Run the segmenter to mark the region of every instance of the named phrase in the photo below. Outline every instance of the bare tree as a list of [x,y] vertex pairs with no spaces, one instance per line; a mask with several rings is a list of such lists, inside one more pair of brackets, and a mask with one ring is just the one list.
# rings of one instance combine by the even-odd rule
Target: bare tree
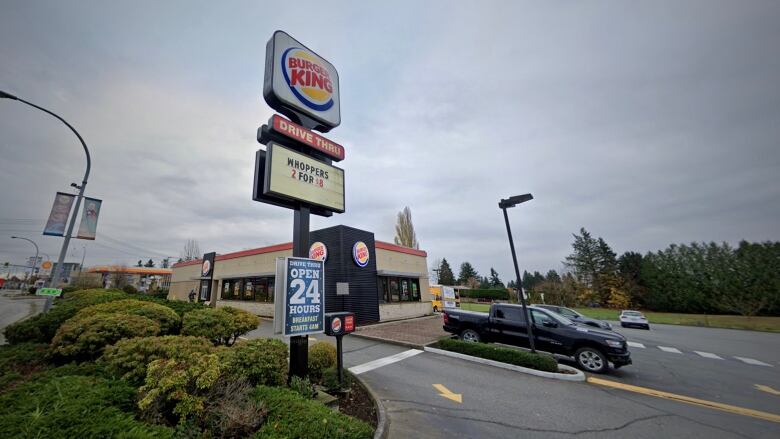
[[412,221],[411,211],[408,206],[398,213],[397,219],[397,223],[395,227],[396,231],[395,244],[415,249],[419,249],[419,245],[417,240]]
[[187,243],[185,245],[181,256],[184,261],[189,261],[200,258],[202,255],[198,244],[196,240],[192,239],[188,239]]

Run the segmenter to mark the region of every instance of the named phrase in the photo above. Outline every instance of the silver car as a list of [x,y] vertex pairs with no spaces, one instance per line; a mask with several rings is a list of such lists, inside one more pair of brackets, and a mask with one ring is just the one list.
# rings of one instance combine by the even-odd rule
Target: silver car
[[619,316],[619,320],[622,327],[636,327],[643,328],[649,330],[650,328],[649,323],[647,319],[642,313],[638,311],[628,310],[622,310]]

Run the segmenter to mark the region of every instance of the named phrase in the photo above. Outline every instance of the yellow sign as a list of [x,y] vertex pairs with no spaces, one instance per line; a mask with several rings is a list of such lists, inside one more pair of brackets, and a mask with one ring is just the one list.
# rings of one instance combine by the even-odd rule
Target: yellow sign
[[344,182],[344,170],[330,165],[269,141],[268,148],[269,159],[266,160],[265,185],[265,194],[296,200],[319,206],[341,213],[345,211]]
[[41,268],[45,270],[48,270],[52,268],[52,262],[47,260],[42,263]]

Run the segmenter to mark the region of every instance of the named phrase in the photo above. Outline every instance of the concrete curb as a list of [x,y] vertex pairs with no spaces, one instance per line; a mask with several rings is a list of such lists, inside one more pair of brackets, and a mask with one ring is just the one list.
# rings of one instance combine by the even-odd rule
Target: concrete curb
[[[379,342],[417,349],[423,349],[424,345],[417,344],[409,342],[395,340],[389,339],[373,336],[360,334],[358,332],[354,332],[349,335],[356,337]],[[432,344],[438,342],[435,340],[427,344]]]
[[559,370],[562,370],[575,372],[575,374],[564,374],[541,371],[491,360],[453,352],[425,346],[424,351],[445,356],[462,359],[468,361],[492,366],[523,373],[541,377],[567,381],[571,381],[582,382],[586,380],[586,376],[582,371],[566,365],[558,364]]
[[366,389],[373,400],[377,413],[377,425],[373,439],[387,439],[389,432],[389,426],[390,422],[386,412],[386,408],[374,391],[359,375],[350,374],[353,378],[360,382],[362,386]]

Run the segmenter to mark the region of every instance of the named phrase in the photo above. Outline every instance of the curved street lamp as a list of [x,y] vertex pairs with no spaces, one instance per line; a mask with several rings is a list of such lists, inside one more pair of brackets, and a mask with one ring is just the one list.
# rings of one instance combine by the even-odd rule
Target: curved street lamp
[[533,196],[529,193],[500,200],[498,206],[502,209],[506,225],[510,247],[517,279],[516,281],[523,312],[526,322],[526,329],[529,342],[529,346],[532,352],[536,352],[532,326],[534,325],[527,307],[522,286],[522,280],[520,274],[512,235],[507,213],[507,208],[512,208],[521,203],[532,200]]
[[76,202],[60,252],[57,264],[54,268],[49,284],[50,287],[56,287],[63,271],[64,261],[67,251],[77,216],[83,197],[90,171],[91,165],[91,159],[89,151],[83,139],[77,131],[66,121],[61,117],[54,113],[42,107],[38,106],[9,93],[0,90],[0,98],[4,98],[18,101],[44,112],[56,118],[66,125],[78,138],[82,145],[86,155],[87,162],[86,171],[80,186],[76,185],[79,190]]
[[19,239],[27,241],[31,243],[35,246],[36,251],[35,256],[33,262],[30,278],[34,276],[39,254],[39,249],[36,243],[30,239],[22,237],[12,236],[11,239]]

